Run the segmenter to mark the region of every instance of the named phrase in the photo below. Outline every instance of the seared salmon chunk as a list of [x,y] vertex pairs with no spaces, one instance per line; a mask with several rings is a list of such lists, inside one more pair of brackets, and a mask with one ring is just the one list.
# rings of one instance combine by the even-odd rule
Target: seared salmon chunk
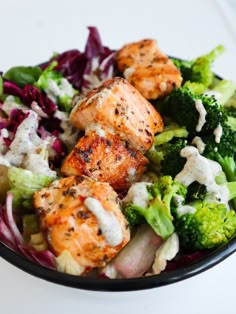
[[162,53],[157,45],[155,40],[145,39],[140,41],[128,44],[122,47],[117,53],[116,59],[118,68],[126,79],[147,99],[156,99],[169,94],[175,88],[181,87],[182,79],[180,72],[170,59],[166,55]]
[[72,124],[79,129],[84,130],[94,123],[97,125],[101,125],[105,128],[120,136],[121,140],[127,141],[131,148],[144,152],[148,150],[152,146],[154,134],[163,130],[163,121],[159,113],[154,108],[151,103],[146,100],[129,82],[122,78],[117,77],[106,81],[98,88],[94,89],[84,98],[78,100],[75,96],[73,103],[74,107],[71,113],[70,118]]
[[50,186],[34,193],[34,205],[39,214],[41,228],[46,233],[48,242],[53,252],[58,256],[67,250],[81,268],[81,275],[96,267],[102,267],[115,256],[130,239],[130,233],[127,222],[120,209],[116,193],[109,184],[98,182],[90,178],[83,176],[78,177],[72,176],[52,182]]
[[148,159],[142,155],[139,151],[131,148],[120,140],[119,136],[105,131],[101,129],[96,131],[96,128],[87,132],[85,136],[81,138],[73,150],[66,159],[63,164],[61,170],[63,174],[67,176],[72,175],[86,175],[97,179],[98,181],[107,182],[116,190],[125,189],[129,188],[134,182],[138,181],[141,176],[146,169],[146,165],[148,164]]

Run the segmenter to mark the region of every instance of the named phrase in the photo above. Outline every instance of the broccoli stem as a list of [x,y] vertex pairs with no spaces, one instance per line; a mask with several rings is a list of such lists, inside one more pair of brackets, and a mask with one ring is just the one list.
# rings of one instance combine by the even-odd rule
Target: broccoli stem
[[147,222],[152,228],[155,232],[157,234],[163,239],[167,239],[174,231],[174,226],[172,222],[172,217],[170,214],[168,209],[159,198],[156,197],[155,199],[151,200],[148,207],[147,208],[143,208],[139,206],[135,205],[132,205],[132,210],[134,210],[144,217]]

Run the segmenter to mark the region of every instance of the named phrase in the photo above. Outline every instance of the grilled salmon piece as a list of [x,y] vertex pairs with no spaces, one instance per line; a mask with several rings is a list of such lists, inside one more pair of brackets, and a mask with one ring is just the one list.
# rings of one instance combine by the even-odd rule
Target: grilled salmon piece
[[106,81],[98,88],[94,89],[84,98],[78,100],[75,96],[73,103],[74,107],[71,113],[70,118],[72,124],[79,129],[84,130],[92,123],[99,124],[119,135],[121,139],[127,141],[131,147],[145,153],[152,145],[154,134],[163,130],[163,121],[159,113],[154,108],[129,82],[122,78],[117,77]]
[[181,86],[182,80],[181,73],[170,59],[164,54],[161,51],[157,45],[155,40],[145,39],[140,41],[124,45],[117,53],[116,58],[117,62],[117,66],[127,80],[147,99],[156,99],[169,94],[175,87],[177,88]]
[[130,233],[127,222],[120,209],[116,193],[109,184],[98,182],[90,178],[83,176],[77,177],[71,176],[53,182],[50,186],[34,193],[34,205],[39,214],[41,228],[46,233],[49,244],[56,256],[60,256],[63,252],[68,251],[81,268],[81,275],[96,267],[102,267],[115,256],[130,239]]
[[138,180],[146,169],[149,160],[139,152],[126,146],[120,139],[118,135],[112,134],[101,129],[99,130],[91,130],[83,137],[79,141],[72,152],[68,156],[64,162],[61,169],[62,173],[67,176],[74,175],[86,175],[97,179],[98,181],[107,182],[116,190],[125,189],[129,188],[132,184]]

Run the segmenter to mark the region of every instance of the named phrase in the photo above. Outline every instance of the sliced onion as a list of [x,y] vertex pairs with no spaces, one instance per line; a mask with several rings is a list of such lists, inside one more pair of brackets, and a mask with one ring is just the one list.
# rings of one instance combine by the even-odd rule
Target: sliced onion
[[23,238],[17,226],[13,217],[13,206],[12,208],[13,194],[10,192],[7,193],[6,202],[6,219],[7,224],[11,231],[17,243],[23,244],[24,242]]
[[55,269],[56,269],[56,265],[55,258],[54,254],[50,251],[48,250],[44,251],[40,251],[30,250],[31,255],[35,261],[39,263],[41,265],[48,268]]
[[16,249],[16,247],[14,237],[13,237],[11,232],[3,220],[1,216],[0,218],[0,238],[2,241],[3,242],[12,249]]
[[37,251],[33,249],[29,246],[24,243],[24,240],[15,222],[13,215],[13,209],[12,205],[13,195],[12,193],[8,192],[6,199],[6,205],[5,209],[0,206],[0,240],[6,245],[14,251],[20,253],[28,259],[36,262],[41,265],[52,269],[56,269],[56,265],[55,258],[54,254],[49,250],[43,251]]
[[128,244],[124,248],[119,254],[112,262],[114,267],[121,277],[126,278],[132,278],[139,277],[149,270],[154,260],[156,251],[159,248],[163,241],[148,225],[142,225]]

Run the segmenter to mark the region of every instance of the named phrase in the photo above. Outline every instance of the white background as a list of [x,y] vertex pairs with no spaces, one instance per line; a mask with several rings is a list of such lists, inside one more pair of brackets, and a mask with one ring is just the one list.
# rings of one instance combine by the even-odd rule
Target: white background
[[[125,43],[149,37],[157,39],[162,50],[170,55],[186,58],[193,58],[207,52],[219,44],[223,44],[226,48],[226,52],[215,64],[215,71],[224,77],[236,80],[236,34],[233,13],[226,1],[211,1],[203,0],[193,1],[181,0],[177,1],[139,0],[100,1],[82,0],[51,1],[47,0],[0,0],[0,70],[4,71],[14,65],[30,65],[39,63],[49,58],[53,52],[61,52],[68,49],[77,48],[83,50],[88,33],[87,26],[92,25],[98,27],[104,44],[113,48],[118,48]],[[236,272],[236,254],[213,268],[193,278],[169,286],[143,291],[124,293],[103,293],[78,290],[52,284],[31,276],[12,266],[0,258],[0,313],[8,314],[23,313],[27,314],[52,313],[99,313],[132,313],[139,314],[143,313],[208,314],[236,314],[235,292]],[[236,6],[235,1],[231,0]]]

